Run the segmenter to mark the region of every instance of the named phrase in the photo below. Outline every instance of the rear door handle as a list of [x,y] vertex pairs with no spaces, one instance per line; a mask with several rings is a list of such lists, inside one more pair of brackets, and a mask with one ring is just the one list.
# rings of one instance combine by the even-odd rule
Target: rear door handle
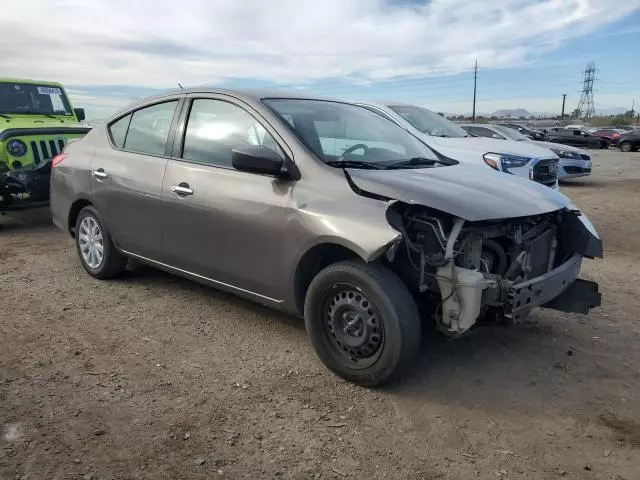
[[188,184],[182,183],[183,184],[171,186],[170,188],[172,192],[178,195],[185,196],[192,195],[194,194],[194,190],[189,187]]
[[108,175],[102,168],[99,168],[99,169],[91,171],[91,173],[95,178],[100,179],[105,179],[109,176]]

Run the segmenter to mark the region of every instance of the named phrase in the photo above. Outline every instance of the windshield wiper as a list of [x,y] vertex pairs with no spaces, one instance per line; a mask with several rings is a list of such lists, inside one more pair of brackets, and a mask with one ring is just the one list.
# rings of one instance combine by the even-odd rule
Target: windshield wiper
[[9,115],[1,114],[0,112],[0,117],[8,119],[12,118],[8,116]]
[[432,166],[437,163],[444,165],[452,165],[456,164],[443,159],[433,159],[422,157],[414,157],[407,160],[395,161],[392,163],[384,163],[385,167],[391,169],[409,167],[415,167],[427,165]]
[[375,169],[381,169],[385,168],[373,163],[355,160],[331,160],[325,162],[327,165],[336,167],[349,168]]

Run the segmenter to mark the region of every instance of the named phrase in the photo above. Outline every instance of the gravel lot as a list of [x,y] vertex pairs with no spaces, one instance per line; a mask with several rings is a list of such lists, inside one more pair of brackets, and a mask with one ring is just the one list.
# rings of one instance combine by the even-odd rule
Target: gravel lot
[[640,153],[595,152],[594,176],[562,187],[563,192],[586,211],[604,239],[605,260],[585,261],[582,277],[600,282],[604,306],[586,317],[538,310],[521,326],[483,328],[463,339],[448,341],[437,334],[425,339],[416,367],[397,383],[382,390],[366,390],[346,383],[325,370],[308,344],[302,322],[236,298],[145,267],[137,267],[123,280],[102,283],[89,277],[80,266],[71,238],[50,226],[47,212],[30,212],[19,218],[0,217],[0,479],[178,479],[249,478],[556,479],[640,479],[640,287]]

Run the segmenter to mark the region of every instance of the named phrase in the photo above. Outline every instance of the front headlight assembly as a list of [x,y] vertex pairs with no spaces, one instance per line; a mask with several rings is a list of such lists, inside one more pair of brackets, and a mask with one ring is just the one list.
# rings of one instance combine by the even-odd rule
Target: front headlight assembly
[[565,150],[558,148],[551,148],[551,152],[552,151],[561,158],[568,159],[576,160],[580,160],[582,159],[579,153],[572,151]]
[[510,168],[516,168],[525,166],[530,162],[531,158],[512,155],[493,153],[488,153],[483,156],[485,163],[496,170],[501,170],[510,174]]
[[24,156],[27,152],[27,145],[22,141],[18,139],[13,139],[8,141],[6,147],[7,151],[11,156],[16,157],[20,157]]

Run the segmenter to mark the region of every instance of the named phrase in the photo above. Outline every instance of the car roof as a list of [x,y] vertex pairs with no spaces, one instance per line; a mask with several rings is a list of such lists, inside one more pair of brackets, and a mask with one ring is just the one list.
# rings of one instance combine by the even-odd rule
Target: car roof
[[217,94],[230,96],[240,100],[251,102],[259,102],[264,99],[300,99],[329,101],[343,103],[353,103],[340,99],[321,96],[308,93],[294,92],[268,88],[260,89],[231,89],[208,87],[192,87],[190,88],[169,90],[159,94],[145,98],[130,104],[116,112],[111,118],[116,117],[124,113],[135,109],[139,106],[151,103],[155,101],[183,94]]
[[0,82],[7,83],[15,83],[28,84],[48,86],[55,86],[63,88],[62,84],[57,82],[49,81],[43,81],[28,79],[6,78],[0,78]]

